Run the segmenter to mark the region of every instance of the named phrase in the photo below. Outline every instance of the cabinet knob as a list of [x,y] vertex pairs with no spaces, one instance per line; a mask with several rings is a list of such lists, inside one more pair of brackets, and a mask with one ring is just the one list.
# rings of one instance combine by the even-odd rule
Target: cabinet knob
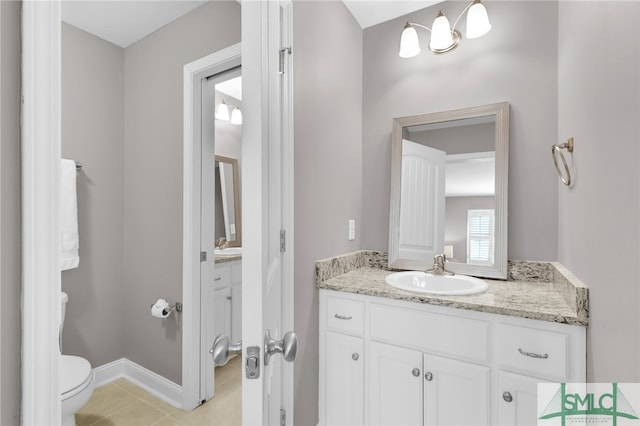
[[430,381],[434,380],[433,379],[433,374],[431,372],[427,372],[425,375],[425,380]]
[[509,403],[512,402],[513,398],[509,391],[505,391],[502,396],[504,400],[505,401]]
[[416,368],[415,367],[412,371],[413,376],[418,377],[420,374],[420,369]]
[[359,354],[357,353],[353,353],[352,355],[352,359],[355,361],[357,361],[359,358]]

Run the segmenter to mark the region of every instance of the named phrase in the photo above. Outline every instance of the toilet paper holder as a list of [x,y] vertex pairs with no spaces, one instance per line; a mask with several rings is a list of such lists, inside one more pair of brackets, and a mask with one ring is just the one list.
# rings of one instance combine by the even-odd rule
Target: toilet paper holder
[[[174,310],[177,312],[181,313],[183,310],[183,306],[181,302],[176,302],[173,304],[169,304],[168,308],[172,311]],[[150,304],[151,309],[155,304],[156,303],[154,303]]]

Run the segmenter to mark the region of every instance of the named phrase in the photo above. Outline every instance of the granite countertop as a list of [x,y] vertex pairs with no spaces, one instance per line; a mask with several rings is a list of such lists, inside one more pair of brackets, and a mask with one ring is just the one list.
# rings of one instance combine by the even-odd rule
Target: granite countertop
[[[518,262],[510,267],[529,271],[529,277],[523,276],[521,280],[511,280],[505,281],[485,279],[490,287],[485,293],[465,296],[451,296],[429,295],[401,290],[384,283],[385,275],[395,272],[382,267],[378,253],[370,252],[358,252],[346,256],[319,261],[316,265],[316,284],[318,288],[449,307],[576,325],[588,326],[588,289],[560,264],[553,262]],[[536,278],[542,276],[545,281],[531,280],[532,276]],[[367,254],[374,253],[373,258]]]
[[216,264],[235,261],[238,260],[242,260],[242,255],[240,254],[236,254],[238,255],[215,255],[215,262]]

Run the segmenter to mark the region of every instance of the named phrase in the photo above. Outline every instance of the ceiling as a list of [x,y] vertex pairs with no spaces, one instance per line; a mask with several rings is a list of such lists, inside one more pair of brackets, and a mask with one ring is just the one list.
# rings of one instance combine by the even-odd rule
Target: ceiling
[[[172,21],[200,6],[207,1],[217,0],[68,0],[62,2],[62,17],[65,22],[113,43],[121,47],[125,48]],[[344,4],[355,18],[362,28],[369,27],[440,2],[431,0],[343,0]]]

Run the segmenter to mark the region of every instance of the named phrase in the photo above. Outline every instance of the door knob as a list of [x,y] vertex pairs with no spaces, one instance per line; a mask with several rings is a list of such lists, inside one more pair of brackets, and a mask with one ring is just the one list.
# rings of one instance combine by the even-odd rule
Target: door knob
[[226,364],[231,356],[242,352],[242,341],[232,344],[229,337],[225,335],[221,334],[214,339],[213,345],[209,351],[213,358],[214,366],[222,366]]
[[265,331],[264,346],[264,364],[268,365],[271,356],[278,353],[282,354],[285,361],[292,362],[295,360],[297,353],[297,335],[292,331],[286,333],[281,340],[276,340],[271,337],[269,329]]

